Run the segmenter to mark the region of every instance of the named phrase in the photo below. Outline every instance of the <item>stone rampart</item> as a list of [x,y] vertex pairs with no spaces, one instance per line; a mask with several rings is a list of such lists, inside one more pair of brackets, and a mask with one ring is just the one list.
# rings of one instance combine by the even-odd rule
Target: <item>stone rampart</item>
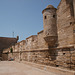
[[51,66],[64,68],[68,69],[75,70],[75,50],[73,46],[71,47],[58,48],[54,48],[48,49],[49,48],[43,49],[37,49],[31,50],[19,51],[13,52],[13,54],[9,52],[8,56],[10,56],[8,58],[12,57],[12,58],[16,60],[14,61],[26,61],[35,63],[40,64]]

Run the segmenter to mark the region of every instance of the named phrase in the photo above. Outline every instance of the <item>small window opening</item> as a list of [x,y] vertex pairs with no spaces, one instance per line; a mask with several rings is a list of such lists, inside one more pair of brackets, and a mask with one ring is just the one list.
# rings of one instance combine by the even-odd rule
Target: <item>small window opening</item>
[[56,67],[59,67],[59,65],[56,65]]
[[45,19],[47,19],[46,15],[44,18]]
[[70,25],[72,25],[72,22],[70,22]]
[[53,18],[55,18],[55,15],[53,15]]
[[65,55],[65,53],[62,54]]

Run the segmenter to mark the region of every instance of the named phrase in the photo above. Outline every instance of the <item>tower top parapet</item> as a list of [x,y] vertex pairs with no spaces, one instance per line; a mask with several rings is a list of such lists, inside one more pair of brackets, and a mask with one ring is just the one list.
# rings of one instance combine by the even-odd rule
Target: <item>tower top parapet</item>
[[52,5],[49,5],[45,8],[56,8]]
[[45,10],[55,9],[56,11],[56,9],[53,5],[49,5],[42,11],[42,15],[43,14]]

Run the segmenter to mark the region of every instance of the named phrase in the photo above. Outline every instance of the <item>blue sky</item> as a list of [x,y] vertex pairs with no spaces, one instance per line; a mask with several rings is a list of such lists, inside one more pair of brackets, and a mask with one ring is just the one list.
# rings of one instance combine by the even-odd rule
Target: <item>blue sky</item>
[[13,37],[13,33],[14,31],[14,36],[15,38],[18,34],[19,38],[20,36],[19,41],[24,40],[26,40],[24,39],[32,35],[37,35],[37,32],[41,31],[42,29],[43,31],[43,21],[42,10],[46,8],[48,4],[49,6],[50,4],[57,8],[57,7],[60,2],[60,0],[0,0],[0,37]]

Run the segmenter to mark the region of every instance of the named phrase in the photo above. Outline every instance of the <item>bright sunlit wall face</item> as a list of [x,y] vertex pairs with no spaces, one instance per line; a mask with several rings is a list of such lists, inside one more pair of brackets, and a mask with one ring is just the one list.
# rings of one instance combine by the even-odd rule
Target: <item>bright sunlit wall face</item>
[[73,0],[73,4],[74,10],[74,19],[75,17],[75,0]]

